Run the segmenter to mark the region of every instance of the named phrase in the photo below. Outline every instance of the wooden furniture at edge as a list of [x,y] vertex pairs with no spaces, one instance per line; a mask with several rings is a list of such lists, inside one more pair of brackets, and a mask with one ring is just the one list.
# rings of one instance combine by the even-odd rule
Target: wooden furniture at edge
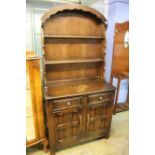
[[36,144],[41,143],[44,145],[44,152],[47,152],[48,150],[47,146],[48,144],[47,138],[45,136],[44,117],[43,113],[42,94],[41,84],[40,73],[40,58],[36,56],[35,56],[34,52],[28,51],[26,53],[26,76],[27,74],[26,81],[26,146],[27,148]]
[[124,22],[126,23],[116,23],[115,28],[114,44],[113,53],[112,63],[111,76],[110,82],[112,85],[113,81],[113,78],[115,78],[118,80],[117,87],[116,96],[114,105],[114,109],[113,113],[115,114],[118,112],[124,111],[129,109],[129,86],[128,88],[128,92],[126,100],[124,103],[118,103],[118,98],[120,90],[121,82],[123,80],[129,80],[129,47],[125,48],[124,45],[124,37],[127,30],[128,32],[129,28],[129,22]]
[[106,26],[107,22],[103,15],[91,8],[79,5],[65,5],[53,8],[42,17],[43,40],[44,62],[44,84],[45,90],[46,110],[49,142],[51,155],[54,155],[56,151],[69,146],[90,140],[109,136],[115,91],[114,87],[104,81],[105,49],[106,44],[105,35]]

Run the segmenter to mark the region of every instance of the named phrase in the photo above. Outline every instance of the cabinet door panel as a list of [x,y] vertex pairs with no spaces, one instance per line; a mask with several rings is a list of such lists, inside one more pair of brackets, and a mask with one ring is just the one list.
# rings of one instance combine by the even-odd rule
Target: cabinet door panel
[[56,113],[52,113],[54,114],[55,130],[56,142],[56,146],[61,146],[66,145],[79,140],[81,136],[82,128],[82,108],[76,108],[67,110],[59,111]]
[[100,102],[102,103],[98,103],[88,104],[87,109],[87,119],[86,132],[86,136],[91,136],[92,134],[95,135],[102,136],[108,133],[109,131],[111,119],[110,113],[112,112],[112,102]]
[[44,116],[43,112],[42,97],[42,93],[41,88],[42,88],[41,84],[40,73],[40,58],[35,56],[34,53],[35,52],[27,52],[26,55],[26,146],[29,147],[40,142],[46,143],[45,142],[46,140],[45,135]]

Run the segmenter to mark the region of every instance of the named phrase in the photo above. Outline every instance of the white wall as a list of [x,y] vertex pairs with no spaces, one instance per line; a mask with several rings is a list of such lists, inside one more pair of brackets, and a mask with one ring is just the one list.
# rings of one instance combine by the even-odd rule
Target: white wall
[[109,0],[103,0],[105,1],[101,0],[99,1],[97,1],[97,2],[90,5],[90,7],[91,7],[97,10],[104,15],[107,20],[108,17],[108,5],[105,5],[105,3],[109,3],[107,1]]
[[37,55],[42,56],[41,39],[41,18],[45,12],[52,8],[53,7],[57,5],[59,5],[63,3],[50,2],[46,1],[46,2],[37,1],[35,2],[27,3],[26,6],[26,38],[26,49],[29,50],[34,50]]
[[34,49],[33,42],[33,35],[32,20],[31,5],[27,4],[26,9],[26,50],[28,50],[32,51]]
[[[122,2],[112,3],[114,4],[109,5],[108,14],[108,21],[107,38],[107,47],[106,64],[106,77],[105,77],[108,82],[110,79],[111,69],[112,61],[113,45],[114,39],[114,35],[115,23],[121,23],[129,20],[129,7],[128,0],[121,0]],[[123,80],[121,83],[121,87],[119,96],[118,101],[120,102],[124,102],[126,99],[127,92],[128,90],[128,82],[127,80]],[[114,79],[114,83],[115,87],[117,85],[117,81],[115,80]],[[114,0],[110,0],[109,2],[114,2]],[[123,2],[127,2],[125,3],[121,3]]]
[[[112,58],[113,49],[114,35],[115,23],[121,23],[129,20],[129,5],[126,3],[121,3],[124,2],[128,2],[128,0],[120,0],[123,2],[119,2],[111,4],[108,7],[108,21],[107,38],[107,47],[106,64],[106,77],[105,77],[108,82],[110,79],[111,70]],[[109,3],[112,2],[117,1],[115,0],[110,0]]]

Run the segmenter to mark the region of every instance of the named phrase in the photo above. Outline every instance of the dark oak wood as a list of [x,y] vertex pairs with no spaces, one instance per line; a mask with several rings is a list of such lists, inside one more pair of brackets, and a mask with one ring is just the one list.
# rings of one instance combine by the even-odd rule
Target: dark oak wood
[[112,74],[116,73],[116,74],[124,72],[129,72],[129,47],[125,48],[124,45],[124,38],[126,31],[129,31],[129,22],[124,22],[126,23],[116,23],[115,28],[114,44],[113,53],[112,64],[112,68],[111,70]]
[[[114,78],[116,78],[118,80],[116,96],[115,100],[115,104],[113,113],[116,114],[116,112],[119,112],[124,111],[129,109],[129,98],[127,97],[126,101],[123,103],[119,104],[118,101],[118,96],[120,91],[121,81],[122,80],[129,80],[129,47],[125,48],[124,45],[124,38],[126,31],[129,31],[129,22],[124,22],[126,23],[116,23],[115,28],[114,44],[113,53],[112,63],[111,76],[110,82],[112,85],[113,79]],[[128,96],[129,94],[129,89],[128,91]]]
[[82,95],[85,95],[93,93],[97,93],[109,91],[111,91],[115,88],[112,87],[107,83],[106,82],[95,79],[94,80],[90,79],[92,80],[80,80],[72,81],[57,83],[52,84],[47,87],[46,98],[47,99],[53,99],[66,97]]
[[63,60],[49,61],[48,60],[44,62],[46,63],[44,64],[50,64],[48,65],[53,64],[67,64],[72,63],[70,64],[79,63],[85,63],[98,62],[104,62],[104,59],[97,58],[95,59],[86,59],[72,60]]
[[70,39],[68,38],[75,39],[79,39],[77,38],[81,39],[79,38],[84,39],[106,39],[102,36],[86,36],[78,35],[80,36],[70,35],[46,35],[43,37],[48,38],[58,38],[62,39],[60,38],[68,39],[66,38]]
[[53,16],[59,13],[59,12],[63,12],[67,11],[71,12],[73,11],[84,12],[90,14],[94,16],[94,18],[96,18],[102,21],[102,23],[103,21],[106,26],[107,24],[107,22],[105,17],[100,13],[94,9],[91,8],[86,6],[78,5],[74,5],[74,4],[72,5],[62,5],[54,8],[48,11],[42,18],[42,26],[46,21],[46,20],[50,18],[50,16]]
[[42,37],[44,61],[44,97],[46,101],[46,112],[48,131],[50,149],[51,155],[55,155],[55,151],[76,144],[90,140],[109,136],[112,114],[115,91],[114,87],[104,81],[105,51],[106,44],[105,37],[105,33],[107,22],[104,16],[95,10],[86,6],[76,5],[66,5],[64,6],[60,6],[53,9],[48,12],[43,16],[42,21],[43,37]]

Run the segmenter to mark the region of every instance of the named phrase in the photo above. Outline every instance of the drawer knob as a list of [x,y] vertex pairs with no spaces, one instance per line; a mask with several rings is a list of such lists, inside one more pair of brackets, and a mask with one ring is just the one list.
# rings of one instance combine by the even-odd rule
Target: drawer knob
[[100,95],[99,100],[103,100],[103,96],[102,98]]
[[72,104],[69,102],[67,102],[67,105],[70,106]]

